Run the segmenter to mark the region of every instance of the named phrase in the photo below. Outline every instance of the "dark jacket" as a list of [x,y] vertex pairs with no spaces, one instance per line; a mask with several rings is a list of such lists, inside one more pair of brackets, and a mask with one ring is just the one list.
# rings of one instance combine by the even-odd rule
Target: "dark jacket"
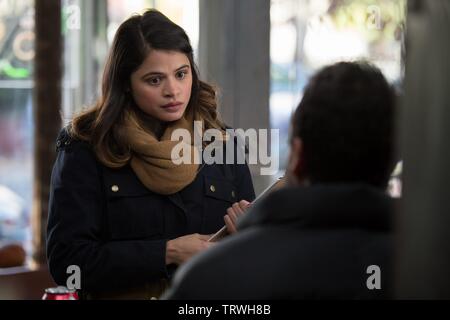
[[[256,204],[241,221],[238,234],[229,238],[210,250],[196,257],[180,268],[174,277],[172,289],[162,298],[171,299],[365,299],[389,297],[391,272],[390,268],[392,244],[390,225],[392,210],[392,199],[380,191],[364,185],[341,185],[339,186],[319,186],[285,189],[270,194]],[[375,273],[367,268],[373,265],[380,267],[381,290],[368,290],[367,280]]]
[[191,233],[212,234],[223,226],[226,209],[241,199],[254,200],[254,192],[248,165],[202,165],[194,182],[178,193],[168,196],[157,194],[147,189],[139,180],[130,166],[115,170],[106,167],[98,162],[89,144],[72,139],[64,128],[57,140],[57,159],[52,172],[47,237],[47,254],[50,271],[58,285],[66,285],[68,265],[80,266],[82,290],[89,292],[114,290],[135,286],[162,278],[170,278],[176,266],[165,266],[166,241]]

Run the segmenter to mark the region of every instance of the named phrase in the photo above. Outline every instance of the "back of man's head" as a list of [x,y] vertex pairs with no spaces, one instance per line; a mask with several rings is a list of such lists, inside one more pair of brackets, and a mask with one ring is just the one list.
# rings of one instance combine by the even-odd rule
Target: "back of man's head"
[[312,78],[307,86],[302,100],[294,115],[293,122],[293,137],[301,137],[303,149],[303,169],[311,183],[329,183],[362,182],[379,187],[386,187],[393,166],[395,93],[379,70],[375,67],[363,62],[353,63],[342,62],[325,68],[320,71]]

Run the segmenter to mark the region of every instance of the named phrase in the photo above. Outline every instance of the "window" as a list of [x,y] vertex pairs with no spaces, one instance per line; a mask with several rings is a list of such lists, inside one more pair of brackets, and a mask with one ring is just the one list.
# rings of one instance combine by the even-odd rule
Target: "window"
[[342,60],[366,59],[379,67],[390,82],[397,85],[401,84],[403,77],[403,68],[402,55],[406,5],[406,0],[272,0],[271,5],[271,92],[270,101],[271,127],[280,129],[280,164],[286,164],[288,152],[288,128],[291,115],[301,100],[303,89],[310,76],[321,67]]
[[199,35],[199,0],[136,0],[132,1],[122,0],[108,0],[108,15],[109,19],[108,32],[108,44],[112,43],[113,38],[119,25],[130,16],[135,13],[142,14],[147,8],[154,8],[160,11],[170,19],[184,28],[190,38],[192,47],[197,52]]
[[0,8],[0,241],[5,242],[11,241],[22,242],[28,249],[30,245],[30,214],[32,198],[33,147],[32,142],[33,127],[32,116],[32,87],[34,48],[34,17],[33,0],[23,1],[0,1]]

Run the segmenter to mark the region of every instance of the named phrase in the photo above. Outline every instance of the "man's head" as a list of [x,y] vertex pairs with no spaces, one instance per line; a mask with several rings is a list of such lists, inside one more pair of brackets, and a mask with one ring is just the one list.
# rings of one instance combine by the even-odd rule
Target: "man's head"
[[366,63],[349,63],[344,62],[323,68],[309,81],[302,100],[293,117],[291,139],[291,151],[287,173],[290,180],[295,182],[330,183],[363,182],[382,188],[386,187],[394,162],[394,123],[395,93],[382,74],[378,69]]

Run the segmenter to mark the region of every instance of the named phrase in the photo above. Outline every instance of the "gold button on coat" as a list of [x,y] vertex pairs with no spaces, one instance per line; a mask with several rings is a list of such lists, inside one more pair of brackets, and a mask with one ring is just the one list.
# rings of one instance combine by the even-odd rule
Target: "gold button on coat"
[[210,188],[211,191],[214,192],[216,191],[216,189],[214,185],[211,185]]
[[113,185],[111,189],[114,193],[115,191],[115,193],[119,191],[119,187],[117,185]]
[[231,194],[234,199],[236,196],[235,191],[232,191]]

